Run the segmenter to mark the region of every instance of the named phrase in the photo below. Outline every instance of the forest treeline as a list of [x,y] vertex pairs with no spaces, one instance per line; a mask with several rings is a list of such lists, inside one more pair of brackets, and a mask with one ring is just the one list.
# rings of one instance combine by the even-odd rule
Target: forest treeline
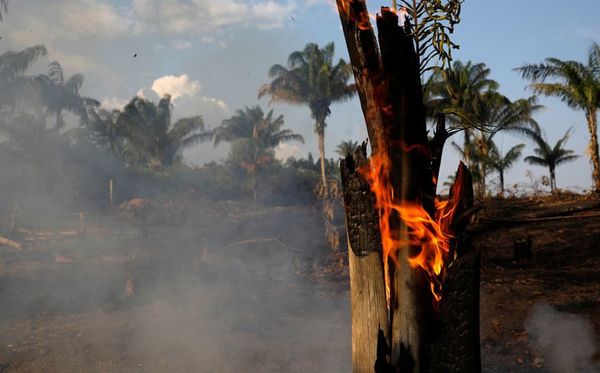
[[[18,206],[36,205],[43,195],[62,207],[75,210],[107,208],[110,204],[109,184],[114,185],[115,203],[138,197],[151,197],[164,192],[192,189],[212,199],[242,199],[268,204],[312,203],[338,183],[338,159],[326,158],[325,139],[328,118],[334,104],[350,99],[355,95],[351,66],[342,59],[336,60],[333,42],[322,47],[309,42],[304,49],[291,53],[285,65],[275,64],[268,71],[269,80],[257,90],[257,98],[268,97],[272,103],[306,106],[310,111],[318,146],[318,157],[276,159],[276,148],[283,143],[302,143],[304,138],[286,127],[284,116],[277,113],[278,107],[266,109],[254,104],[241,108],[220,124],[208,126],[200,115],[173,120],[173,107],[169,94],[155,101],[135,96],[120,110],[105,109],[96,98],[80,95],[85,78],[80,74],[67,75],[59,62],[51,62],[44,74],[31,74],[30,67],[49,54],[43,45],[0,54],[0,152],[2,209],[6,211]],[[556,191],[556,167],[581,155],[566,147],[571,128],[557,141],[548,138],[534,116],[541,108],[535,95],[556,96],[574,109],[584,111],[590,142],[586,154],[592,164],[593,189],[600,192],[600,165],[597,136],[597,111],[600,106],[600,46],[593,44],[586,63],[548,58],[543,63],[522,65],[516,69],[528,83],[534,96],[511,100],[502,94],[488,67],[483,63],[454,61],[449,67],[433,69],[424,79],[425,102],[432,124],[439,115],[446,115],[452,146],[461,156],[473,173],[477,197],[505,194],[505,173],[520,160],[547,168],[549,189]],[[224,142],[231,144],[226,160],[193,167],[184,162],[183,151],[195,146],[214,146]],[[511,133],[525,141],[504,152],[495,142],[499,133]],[[337,146],[336,152],[342,157],[354,151],[362,139],[348,139]],[[490,188],[490,179],[497,177],[499,188]]]

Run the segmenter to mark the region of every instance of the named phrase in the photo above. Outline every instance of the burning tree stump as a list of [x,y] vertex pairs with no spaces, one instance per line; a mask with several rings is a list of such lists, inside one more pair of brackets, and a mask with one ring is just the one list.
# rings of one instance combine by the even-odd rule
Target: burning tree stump
[[469,214],[473,205],[472,179],[468,170],[461,162],[448,201],[436,198],[437,180],[443,146],[447,138],[444,117],[440,115],[433,139],[428,140],[419,65],[408,23],[399,27],[397,15],[387,7],[377,16],[378,44],[364,0],[336,0],[370,140],[372,155],[368,161],[365,144],[354,154],[341,161],[341,167],[348,236],[352,317],[352,351],[354,372],[480,372],[479,329],[479,255],[471,246],[465,233]]

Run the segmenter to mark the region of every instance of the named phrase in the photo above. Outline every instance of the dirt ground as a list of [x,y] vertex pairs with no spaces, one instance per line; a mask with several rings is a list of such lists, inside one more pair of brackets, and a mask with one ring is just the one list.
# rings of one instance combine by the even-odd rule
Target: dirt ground
[[[557,199],[494,201],[488,203],[481,222],[481,228],[490,230],[476,238],[476,244],[482,253],[481,292],[481,338],[484,367],[491,372],[516,371],[546,371],[550,368],[539,352],[532,349],[527,333],[524,329],[524,323],[534,304],[547,303],[559,311],[576,314],[592,322],[596,335],[600,335],[600,208],[598,199],[563,198]],[[516,263],[513,257],[514,240],[525,239],[531,237],[533,258]],[[498,224],[497,220],[513,220],[512,225],[492,230]],[[578,210],[556,219],[549,218],[570,210]],[[600,360],[597,349],[594,357],[596,365]],[[535,216],[543,216],[535,221],[526,221]]]
[[[336,267],[322,237],[321,224],[315,209],[307,207],[258,207],[240,203],[174,202],[159,205],[141,215],[119,209],[85,217],[85,231],[80,235],[78,217],[65,217],[34,226],[23,225],[24,230],[13,238],[24,244],[20,251],[0,246],[0,372],[346,372],[350,370],[350,343],[347,268]],[[560,312],[575,314],[591,321],[596,334],[600,336],[600,201],[576,197],[555,199],[487,201],[478,223],[475,244],[482,252],[481,304],[481,343],[484,372],[547,372],[550,368],[542,353],[534,349],[524,325],[534,305],[546,302]],[[533,257],[517,262],[513,257],[514,240],[531,238]],[[561,213],[565,218],[548,218]]]

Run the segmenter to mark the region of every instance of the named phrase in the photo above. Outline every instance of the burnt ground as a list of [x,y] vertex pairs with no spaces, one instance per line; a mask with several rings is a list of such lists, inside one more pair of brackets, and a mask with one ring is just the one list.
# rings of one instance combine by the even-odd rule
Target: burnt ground
[[[79,218],[67,215],[32,224],[22,223],[23,230],[11,238],[23,243],[20,251],[0,245],[0,372],[316,372],[347,372],[350,367],[350,340],[347,279],[347,269],[337,266],[323,243],[321,224],[316,210],[308,207],[258,207],[242,203],[197,201],[190,195],[179,201],[162,201],[141,215],[116,208],[108,213],[86,216],[85,234],[78,234]],[[575,314],[591,321],[596,334],[600,335],[600,209],[597,201],[575,197],[554,199],[487,201],[477,226],[486,232],[475,237],[475,244],[482,252],[481,340],[484,372],[550,372],[542,353],[534,349],[524,326],[533,306],[545,301],[559,311]],[[516,262],[513,257],[514,240],[531,237],[533,258]],[[525,220],[537,216],[563,214],[574,208],[565,219]]]
[[[493,201],[488,203],[480,224],[488,232],[476,237],[476,246],[482,251],[481,304],[481,337],[484,365],[491,371],[504,372],[508,367],[510,371],[547,371],[548,365],[539,352],[533,349],[523,325],[534,305],[545,302],[557,310],[578,315],[592,322],[596,335],[600,335],[600,206],[597,200],[577,198]],[[513,259],[514,240],[525,239],[531,237],[533,258],[518,262]],[[494,229],[499,224],[496,220],[513,220],[512,225]],[[543,217],[555,216],[565,214],[564,218],[555,220]],[[594,358],[596,364],[600,363],[598,349]],[[527,221],[536,216],[541,217],[536,221]]]

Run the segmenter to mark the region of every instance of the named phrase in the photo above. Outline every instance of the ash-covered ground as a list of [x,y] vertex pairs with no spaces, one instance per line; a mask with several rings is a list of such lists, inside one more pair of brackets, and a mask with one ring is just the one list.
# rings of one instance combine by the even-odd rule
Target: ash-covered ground
[[330,251],[324,246],[318,215],[310,208],[262,208],[240,203],[204,203],[190,199],[186,207],[154,203],[141,219],[120,208],[106,214],[87,217],[84,235],[69,231],[80,223],[76,219],[67,217],[29,229],[31,234],[22,233],[23,248],[19,251],[2,250],[0,265],[0,290],[3,306],[0,310],[0,371],[27,372],[103,371],[120,372],[271,372],[348,371],[350,366],[350,336],[347,288],[340,275],[329,275],[328,271],[339,271],[324,266]]
[[[3,246],[0,252],[0,371],[5,372],[329,372],[350,372],[350,324],[346,266],[339,266],[326,245],[318,210],[311,207],[269,207],[238,202],[211,202],[189,194],[174,200],[153,201],[142,212],[120,207],[101,213],[86,215],[83,234],[78,216],[63,214],[22,225],[18,239],[24,244],[20,251]],[[600,218],[592,216],[600,207],[572,215],[588,214],[592,217],[521,223],[492,229],[474,241],[483,252],[481,312],[481,335],[484,372],[598,372],[597,338],[600,327],[600,280],[597,269],[600,264]],[[482,216],[481,227],[500,219],[518,219],[591,202],[574,199],[533,201],[523,200],[489,202]],[[533,258],[519,263],[512,259],[513,240],[528,236],[533,240]]]

